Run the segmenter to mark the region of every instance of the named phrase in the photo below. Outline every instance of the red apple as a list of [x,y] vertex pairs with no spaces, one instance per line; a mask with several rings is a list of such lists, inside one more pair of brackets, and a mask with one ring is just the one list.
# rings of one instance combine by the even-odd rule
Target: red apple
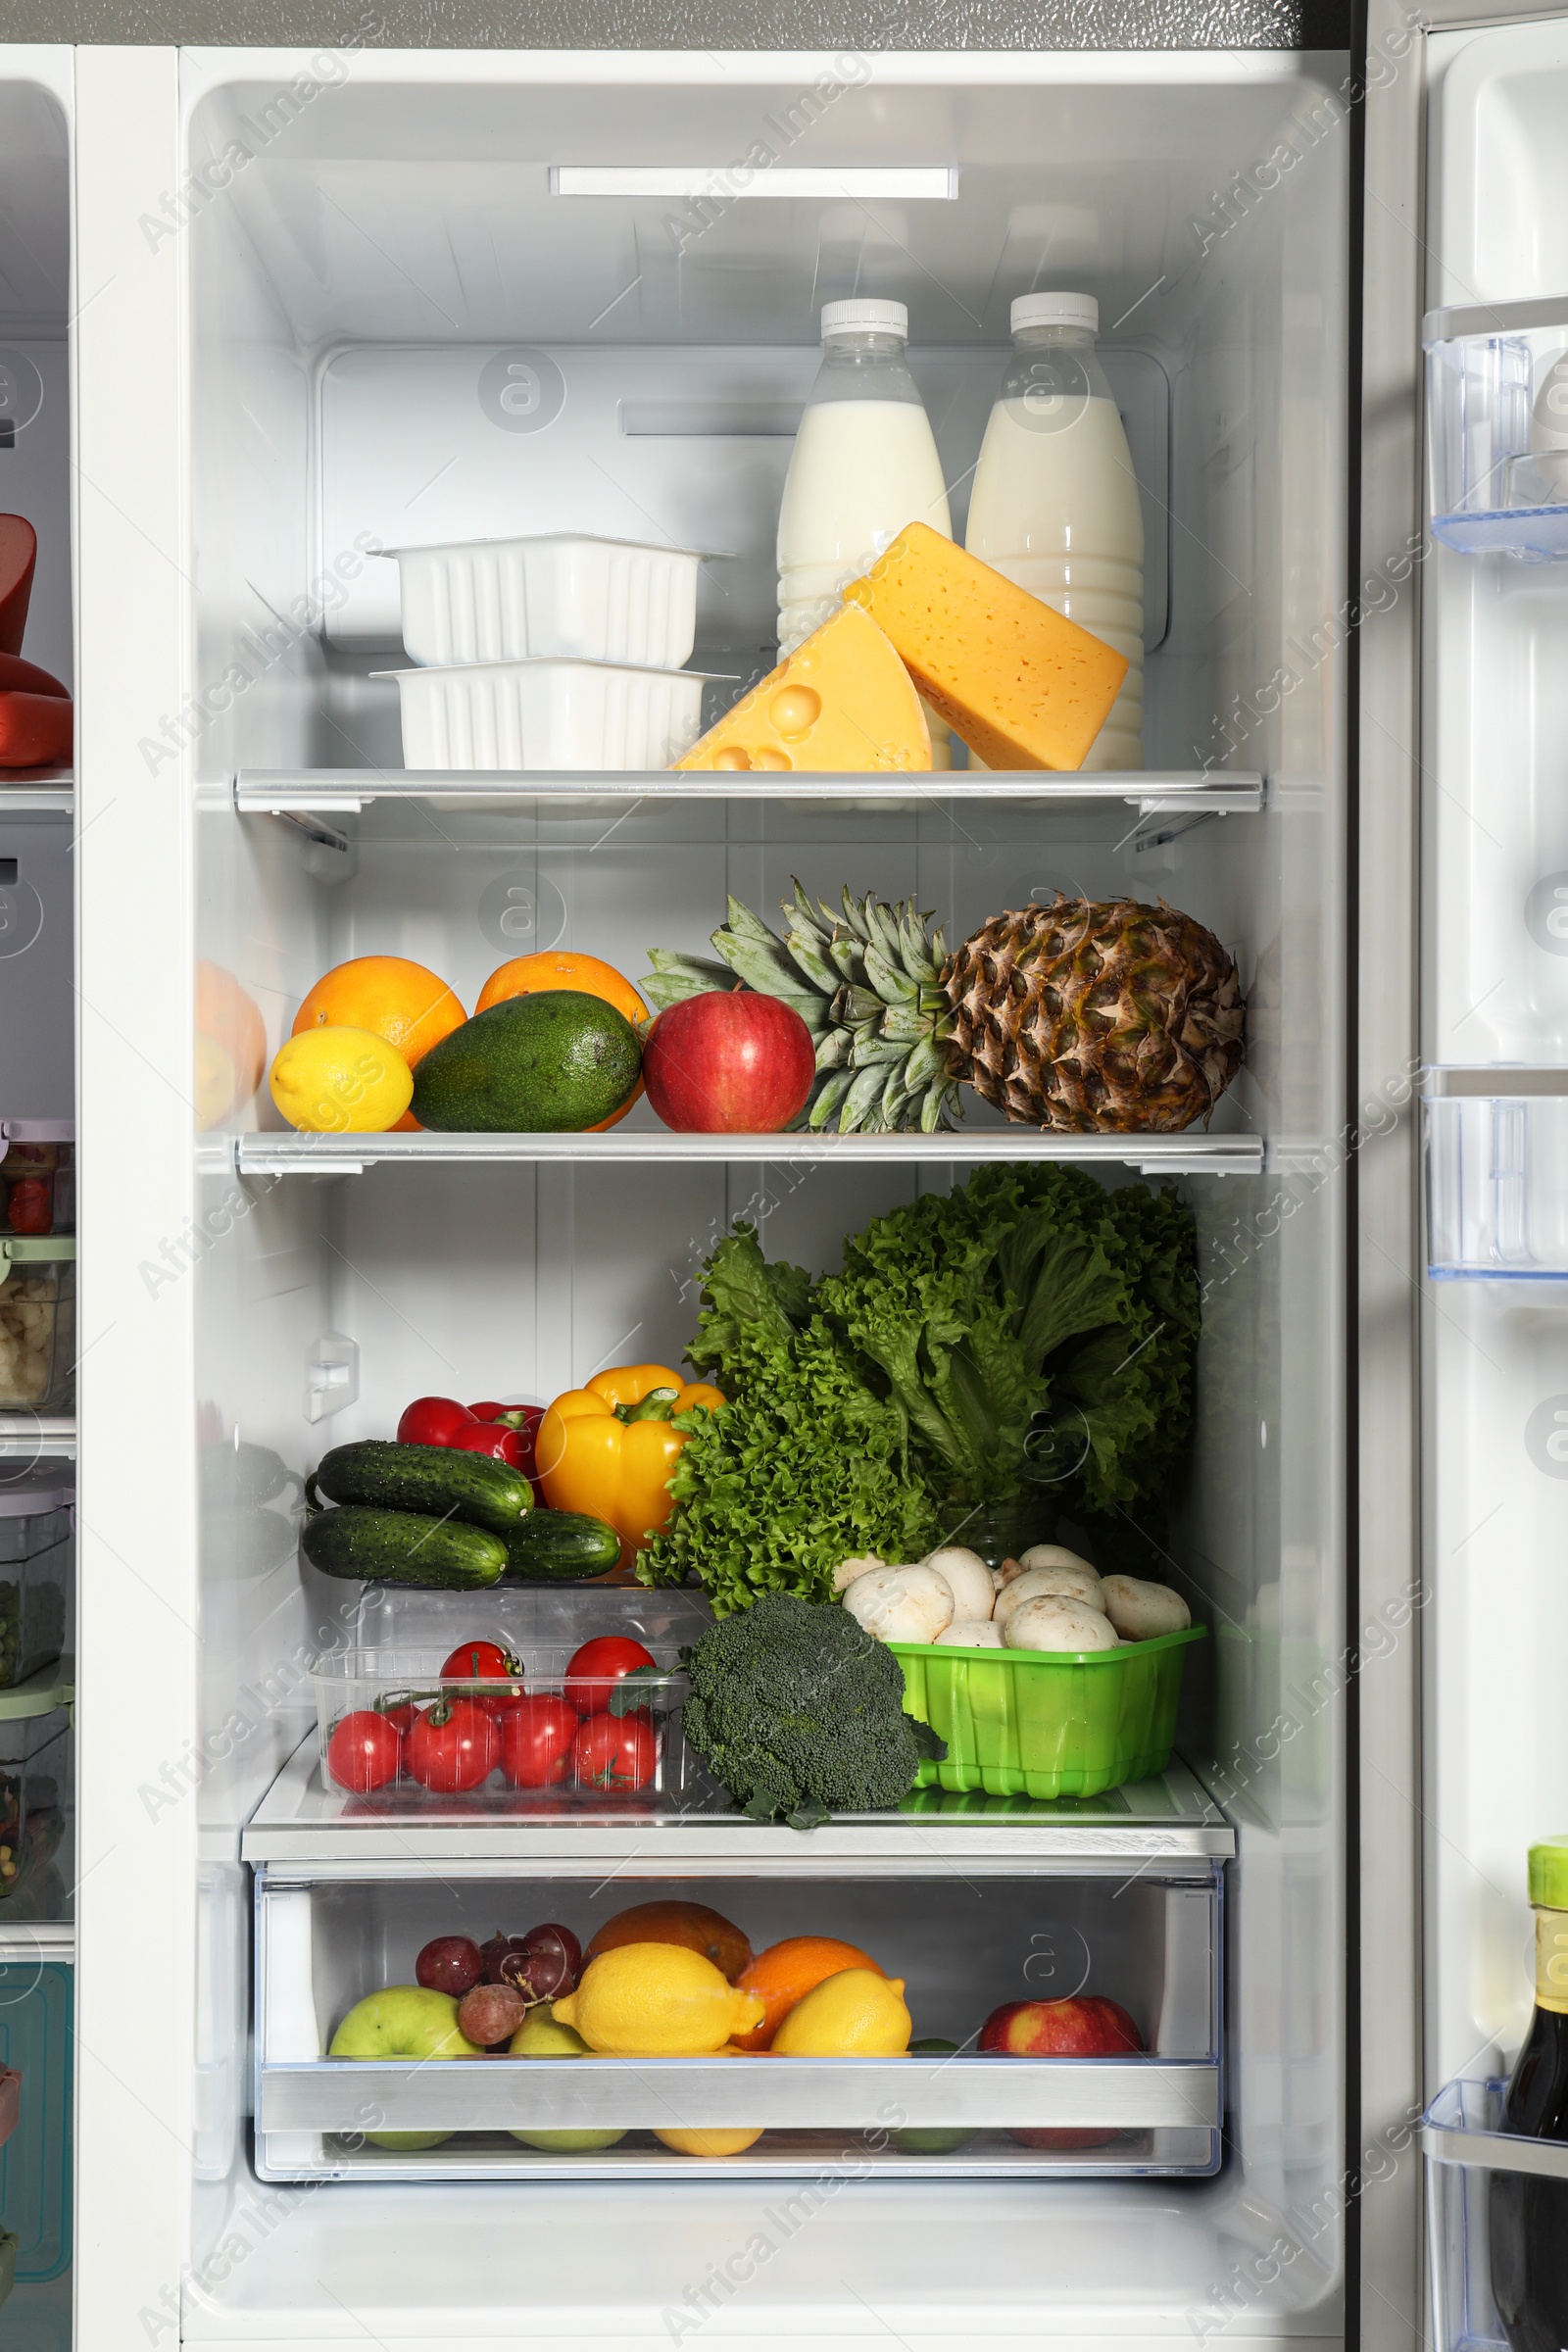
[[[979,2051],[988,2054],[1079,2058],[1112,2056],[1145,2048],[1135,2023],[1123,2006],[1103,1996],[1080,1995],[1053,2001],[1019,2001],[1002,2005],[987,2019],[978,2038]],[[1113,2130],[1051,2128],[1012,2131],[1009,2135],[1021,2145],[1045,2149],[1086,2148],[1109,2144],[1119,2136]]]
[[773,1133],[786,1128],[807,1103],[814,1075],[815,1052],[810,1033],[798,1013],[779,998],[740,990],[707,993],[678,1003],[657,1016],[644,1047],[643,1075],[649,1101],[663,1124],[679,1132]]

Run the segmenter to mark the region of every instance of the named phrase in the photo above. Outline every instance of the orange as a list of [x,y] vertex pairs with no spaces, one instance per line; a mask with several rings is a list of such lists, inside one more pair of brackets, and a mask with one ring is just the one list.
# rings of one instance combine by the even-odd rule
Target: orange
[[777,2029],[790,2010],[818,1984],[844,1970],[869,1970],[880,1976],[885,1973],[869,1955],[847,1942],[817,1935],[786,1938],[759,1954],[738,1980],[739,1988],[759,1994],[764,2001],[764,2016],[760,2027],[732,2036],[736,2050],[759,2051],[770,2048]]
[[585,1961],[630,1942],[673,1943],[700,1953],[733,1983],[752,1962],[751,1946],[744,1933],[718,1913],[702,1904],[677,1900],[660,1900],[639,1904],[615,1915],[597,1931],[586,1949]]
[[[485,983],[474,1011],[481,1012],[502,1002],[520,995],[561,990],[579,991],[613,1005],[636,1029],[649,1017],[649,1008],[636,989],[613,967],[594,956],[567,951],[556,950],[511,959],[493,972]],[[644,1092],[641,1080],[635,1091],[612,1116],[584,1132],[603,1132],[626,1116]]]
[[223,1116],[247,1103],[255,1095],[267,1064],[266,1025],[257,1004],[229,970],[204,957],[195,967],[194,1026],[197,1033],[198,1124],[205,1129],[217,1125]]
[[[424,1054],[467,1018],[457,996],[437,975],[411,959],[388,956],[366,956],[335,966],[315,983],[301,1004],[290,1033],[294,1036],[309,1028],[347,1027],[366,1030],[395,1048],[413,1069]],[[406,1111],[388,1132],[416,1131],[418,1123]]]

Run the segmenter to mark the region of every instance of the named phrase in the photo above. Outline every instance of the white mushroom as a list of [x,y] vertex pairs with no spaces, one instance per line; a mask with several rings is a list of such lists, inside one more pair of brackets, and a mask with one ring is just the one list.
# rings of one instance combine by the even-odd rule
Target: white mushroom
[[1084,1652],[1118,1647],[1118,1635],[1102,1613],[1082,1603],[1057,1596],[1045,1596],[1027,1601],[1010,1614],[1004,1630],[1004,1641],[1010,1649]]
[[888,1566],[875,1554],[860,1556],[844,1561],[834,1570],[834,1591],[841,1595],[850,1584],[865,1573]]
[[953,1595],[944,1578],[932,1568],[918,1566],[875,1568],[855,1579],[844,1592],[843,1605],[878,1641],[931,1644],[956,1616]]
[[995,1597],[991,1571],[977,1553],[963,1546],[943,1546],[927,1554],[923,1564],[941,1574],[953,1592],[956,1617],[959,1619],[989,1620]]
[[1042,1544],[1029,1546],[1021,1556],[1020,1571],[1038,1568],[1070,1566],[1094,1571],[1091,1564],[1082,1557],[1064,1546],[1053,1544]]
[[1046,1566],[1028,1569],[997,1595],[994,1612],[997,1623],[1005,1625],[1013,1611],[1032,1600],[1050,1597],[1066,1599],[1102,1611],[1102,1582],[1093,1570],[1080,1563],[1071,1565]]
[[1102,1580],[1106,1614],[1120,1636],[1129,1641],[1149,1640],[1189,1628],[1191,1621],[1190,1609],[1179,1593],[1167,1585],[1117,1574]]
[[956,1620],[936,1637],[936,1645],[948,1645],[969,1647],[1003,1646],[1004,1639],[1002,1630],[994,1622],[984,1619]]

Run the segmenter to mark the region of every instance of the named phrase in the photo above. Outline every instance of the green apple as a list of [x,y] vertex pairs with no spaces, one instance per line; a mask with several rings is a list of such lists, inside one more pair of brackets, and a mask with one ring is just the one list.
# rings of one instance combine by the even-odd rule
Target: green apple
[[[591,2055],[586,2044],[573,2029],[555,2020],[551,2002],[533,2007],[509,2043],[510,2055],[525,2058],[550,2058]],[[625,2136],[624,2131],[514,2131],[510,2134],[522,2145],[546,2152],[572,2154],[598,2151],[613,2145]]]
[[[457,2000],[450,1994],[416,1985],[394,1985],[364,1998],[346,2014],[329,2043],[329,2057],[370,2061],[451,2059],[482,2056],[483,2052],[457,2030]],[[368,2143],[393,2150],[417,2151],[435,2147],[453,2135],[448,2132],[367,2132]]]
[[[919,2155],[939,2155],[953,2152],[966,2144],[975,2134],[974,2128],[906,2127],[889,2132],[890,2144],[904,2152]],[[947,2039],[928,2038],[910,2042],[908,2055],[926,2054],[943,2055],[956,2053],[957,2045]]]
[[625,2136],[624,2130],[593,2131],[567,2131],[532,2132],[513,2131],[510,2135],[522,2144],[536,2150],[564,2154],[584,2153],[602,2150],[612,2146]]

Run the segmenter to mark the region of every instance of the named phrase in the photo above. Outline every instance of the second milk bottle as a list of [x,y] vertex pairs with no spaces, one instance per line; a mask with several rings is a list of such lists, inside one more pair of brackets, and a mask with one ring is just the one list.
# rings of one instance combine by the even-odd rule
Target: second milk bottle
[[[949,502],[931,424],[906,364],[907,313],[904,303],[859,298],[829,303],[821,310],[822,362],[806,406],[789,463],[778,528],[779,656],[786,656],[840,607],[844,585],[866,571],[903,528],[915,519],[951,538]],[[935,766],[952,765],[947,727],[927,709]]]
[[986,429],[973,482],[966,533],[967,550],[1124,656],[1130,664],[1120,692],[1083,766],[1087,769],[1132,769],[1143,765],[1143,523],[1137,484],[1118,409],[1095,352],[1100,313],[1095,298],[1075,293],[1042,293],[1020,297],[1010,306],[1014,352]]

